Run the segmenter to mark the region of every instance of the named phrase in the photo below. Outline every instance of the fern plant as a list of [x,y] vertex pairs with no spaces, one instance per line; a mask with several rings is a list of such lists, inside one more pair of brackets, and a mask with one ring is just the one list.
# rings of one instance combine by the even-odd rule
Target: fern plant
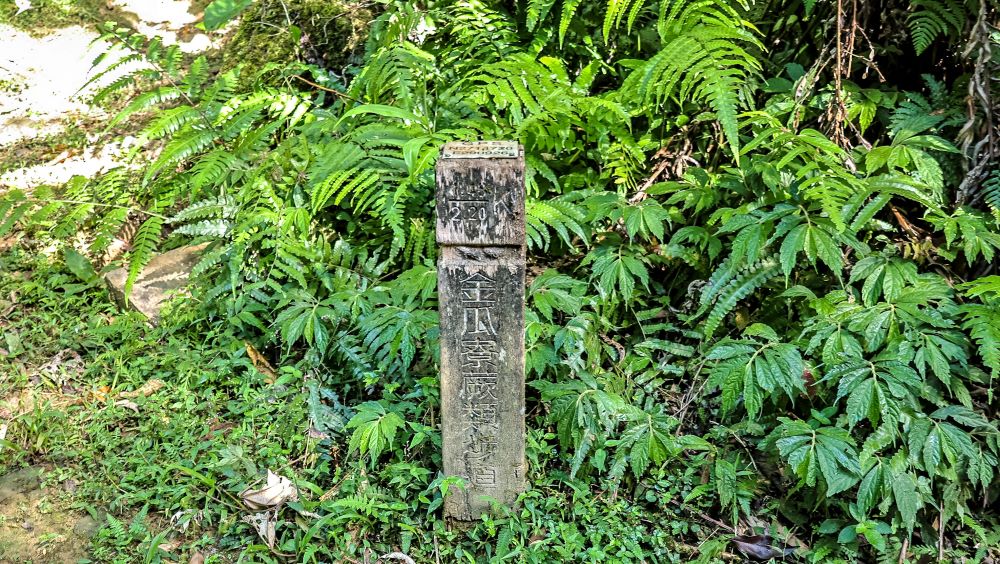
[[964,28],[968,16],[964,3],[960,0],[912,0],[910,4],[913,10],[906,16],[914,48],[918,55],[927,49],[935,39],[941,36],[952,36],[960,34]]

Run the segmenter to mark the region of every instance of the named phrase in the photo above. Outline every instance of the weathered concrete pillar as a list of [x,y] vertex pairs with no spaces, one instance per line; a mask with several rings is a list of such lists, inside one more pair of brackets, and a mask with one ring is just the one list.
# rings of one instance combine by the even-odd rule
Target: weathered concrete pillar
[[438,270],[441,341],[440,356],[444,473],[465,478],[465,491],[450,490],[444,504],[445,516],[462,520],[475,520],[490,509],[491,499],[510,506],[525,486],[524,312],[525,264],[524,152],[516,142],[446,143],[437,166],[437,240],[441,248]]

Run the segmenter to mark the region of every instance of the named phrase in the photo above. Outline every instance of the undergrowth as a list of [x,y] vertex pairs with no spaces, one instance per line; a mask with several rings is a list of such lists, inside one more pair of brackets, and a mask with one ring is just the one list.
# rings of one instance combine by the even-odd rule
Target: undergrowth
[[[221,410],[248,430],[231,446],[215,438],[184,447],[183,416],[159,430],[143,429],[144,451],[181,460],[136,480],[178,490],[118,500],[164,516],[197,507],[228,549],[252,538],[231,498],[268,469],[292,473],[304,496],[282,513],[273,543],[241,545],[256,560],[363,560],[370,550],[458,560],[709,561],[755,550],[818,562],[897,561],[920,557],[982,561],[995,557],[998,442],[994,388],[1000,368],[1000,288],[994,104],[984,83],[996,68],[992,2],[890,1],[877,10],[864,3],[697,1],[592,3],[538,0],[522,5],[444,0],[426,5],[390,2],[372,24],[363,62],[330,69],[305,57],[269,64],[259,76],[239,66],[223,71],[112,24],[103,35],[147,64],[97,93],[97,102],[138,83],[143,89],[110,123],[151,112],[139,145],[163,146],[154,160],[54,189],[7,193],[0,202],[0,236],[16,228],[59,243],[84,230],[92,257],[99,257],[126,225],[137,225],[126,262],[130,286],[159,247],[207,241],[192,301],[155,335],[158,343],[200,343],[182,353],[195,361],[187,377],[165,367],[179,411]],[[526,149],[530,275],[527,297],[529,488],[516,508],[485,517],[470,530],[448,529],[438,516],[442,496],[459,481],[440,474],[433,169],[443,142],[473,139],[515,139]],[[264,380],[251,349],[277,367]]]

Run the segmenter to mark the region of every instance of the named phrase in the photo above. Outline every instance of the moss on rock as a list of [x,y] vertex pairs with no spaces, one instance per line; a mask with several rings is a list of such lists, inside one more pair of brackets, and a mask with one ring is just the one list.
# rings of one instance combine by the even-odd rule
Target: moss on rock
[[[254,75],[270,62],[302,61],[338,72],[350,63],[363,45],[367,27],[373,16],[367,7],[338,0],[259,0],[243,15],[226,51],[222,66],[230,68],[242,63],[248,75]],[[293,26],[302,31],[298,38],[293,31]]]

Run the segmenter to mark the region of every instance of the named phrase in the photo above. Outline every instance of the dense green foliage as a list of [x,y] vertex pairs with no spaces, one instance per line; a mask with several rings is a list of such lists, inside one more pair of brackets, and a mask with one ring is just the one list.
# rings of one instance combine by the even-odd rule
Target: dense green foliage
[[[517,139],[527,151],[530,276],[527,326],[531,487],[518,513],[481,523],[452,549],[456,558],[679,560],[714,557],[730,537],[689,526],[711,513],[740,533],[767,527],[782,541],[792,528],[811,561],[896,559],[901,553],[984,558],[991,544],[999,451],[994,385],[1000,368],[1000,283],[995,260],[1000,244],[1000,173],[988,81],[995,69],[994,5],[955,0],[852,3],[825,1],[535,1],[515,5],[441,0],[429,4],[389,3],[372,25],[363,64],[331,70],[306,61],[269,66],[264,83],[238,67],[214,75],[204,58],[183,66],[180,53],[116,28],[106,34],[150,64],[98,94],[99,99],[138,80],[148,87],[115,120],[156,108],[141,140],[163,146],[155,160],[55,191],[7,195],[0,207],[0,235],[19,221],[46,228],[58,239],[87,226],[99,254],[126,221],[141,220],[129,260],[133,279],[159,246],[209,240],[190,324],[254,344],[283,367],[285,385],[308,389],[310,425],[325,438],[307,471],[316,494],[337,486],[337,495],[306,504],[320,520],[279,529],[276,550],[306,561],[395,547],[430,555],[441,491],[456,484],[438,474],[440,436],[435,426],[437,325],[432,173],[440,145],[448,140]],[[274,72],[308,78],[319,90],[271,87]],[[223,468],[199,476],[207,489],[223,488]]]

